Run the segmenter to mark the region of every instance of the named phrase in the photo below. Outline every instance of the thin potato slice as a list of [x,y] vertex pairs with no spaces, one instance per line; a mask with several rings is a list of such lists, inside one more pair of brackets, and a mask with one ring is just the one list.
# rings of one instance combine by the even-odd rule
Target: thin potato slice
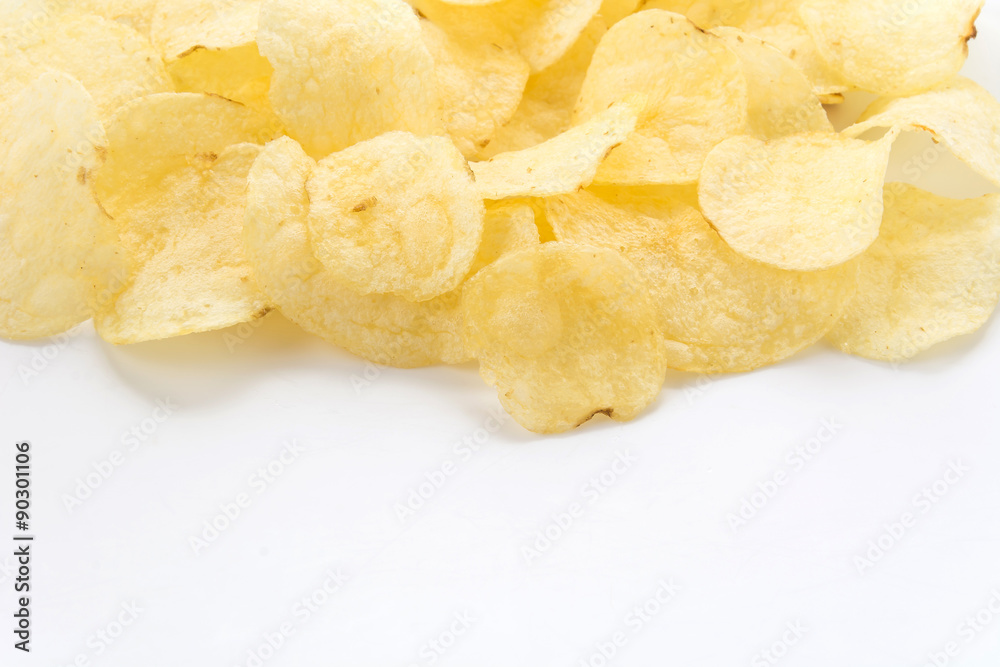
[[757,37],[734,28],[720,27],[711,31],[721,38],[725,44],[739,56],[748,84],[748,131],[759,139],[767,140],[807,132],[833,132],[833,127],[811,83],[797,66],[781,52]]
[[450,291],[459,285],[469,271],[482,240],[484,208],[467,163],[449,139],[440,137],[420,138],[405,132],[391,132],[327,157],[314,168],[307,189],[311,205],[307,221],[316,255],[335,278],[362,294],[390,294],[416,301],[426,301]]
[[411,7],[401,0],[263,0],[260,13],[258,39],[260,51],[274,68],[269,96],[274,110],[287,126],[291,136],[297,139],[316,160],[390,131],[408,131],[418,135],[444,134],[433,61],[422,40],[419,22]]
[[587,192],[547,199],[547,218],[560,242],[600,245],[620,251],[640,269],[649,285],[660,328],[668,343],[668,364],[672,369],[702,373],[741,372],[776,363],[817,342],[837,322],[856,290],[856,261],[826,271],[812,272],[785,271],[745,258],[730,249],[695,208],[659,195],[619,194],[608,188],[602,192],[622,205],[614,205]]
[[621,145],[634,131],[640,110],[646,101],[636,97],[614,104],[604,112],[550,140],[536,146],[516,152],[499,154],[488,161],[470,164],[475,175],[477,188],[482,198],[495,200],[525,196],[541,197],[575,191],[590,184],[602,162],[615,147]]
[[240,239],[245,204],[246,178],[260,148],[252,143],[267,139],[271,120],[234,102],[215,97],[186,93],[154,95],[129,104],[115,116],[108,128],[108,160],[96,175],[95,190],[104,208],[115,218],[131,269],[124,291],[101,308],[94,323],[103,338],[118,345],[223,328],[261,317],[269,306],[252,282]]
[[[291,138],[281,138],[267,145],[251,171],[248,189],[248,202],[244,231],[244,244],[260,288],[285,316],[307,331],[370,361],[405,369],[443,363],[459,363],[470,360],[460,337],[461,314],[459,308],[460,289],[419,304],[391,295],[361,295],[335,278],[314,256],[307,224],[310,204],[306,185],[317,165]],[[483,246],[473,266],[474,271],[507,252],[539,243],[530,207],[520,204],[503,204],[487,208]]]
[[479,272],[464,287],[462,303],[465,319],[464,336],[486,382],[495,387],[506,410],[525,428],[538,433],[556,433],[570,430],[601,412],[621,422],[633,419],[658,396],[666,369],[662,336],[656,326],[656,315],[643,279],[633,265],[612,249],[550,243],[510,254]]
[[95,102],[79,82],[66,74],[50,72],[42,75],[7,103],[0,113],[0,336],[16,339],[30,339],[58,334],[89,318],[102,289],[108,289],[116,272],[121,273],[113,224],[92,195],[89,183],[106,150],[106,139]]
[[148,37],[150,33],[153,17],[158,0],[73,0],[73,6],[77,11],[95,14],[128,26],[143,35]]
[[867,109],[856,124],[844,130],[846,136],[856,137],[873,128],[884,127],[905,131],[926,131],[931,133],[935,140],[944,144],[958,157],[995,184],[1000,185],[1000,103],[986,90],[971,80],[959,77],[930,91],[910,97],[878,100]]
[[858,295],[827,339],[846,352],[877,360],[900,361],[908,359],[940,342],[978,330],[989,319],[1000,298],[1000,194],[969,200],[950,200],[898,182],[885,187],[886,214],[880,237],[861,258]]
[[747,257],[784,269],[806,271],[828,268],[845,262],[863,252],[877,238],[882,215],[882,193],[891,147],[898,133],[892,131],[879,141],[868,142],[825,133],[802,134],[767,142],[749,137],[735,137],[718,145],[706,159],[699,184],[699,202],[706,217],[733,249]]
[[577,123],[590,119],[630,94],[648,94],[649,105],[634,134],[611,154],[598,171],[597,183],[628,185],[688,183],[696,181],[705,156],[721,140],[744,131],[747,123],[748,94],[746,81],[739,58],[716,36],[704,33],[682,15],[658,10],[646,10],[624,19],[609,30],[599,45],[587,74],[574,115]]
[[799,12],[825,61],[854,85],[865,90],[885,95],[909,95],[935,87],[956,75],[962,67],[968,54],[968,41],[976,36],[975,23],[985,0],[802,0]]

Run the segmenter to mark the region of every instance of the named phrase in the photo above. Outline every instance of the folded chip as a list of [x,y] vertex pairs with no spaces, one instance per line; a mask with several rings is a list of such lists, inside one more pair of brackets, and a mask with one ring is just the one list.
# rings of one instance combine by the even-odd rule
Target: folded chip
[[846,352],[882,361],[900,361],[908,359],[938,343],[978,330],[989,319],[1000,298],[1000,195],[989,195],[977,199],[955,200],[944,198],[901,183],[891,183],[885,189],[885,216],[880,237],[861,258],[858,293],[847,309],[843,318],[829,334],[829,340]]
[[656,314],[645,282],[634,266],[614,250],[590,246],[549,243],[507,255],[478,273],[463,288],[464,338],[479,363],[483,379],[497,389],[502,405],[524,427],[539,434],[567,431],[602,413],[622,422],[634,418],[658,396],[666,371],[663,338],[656,325]]

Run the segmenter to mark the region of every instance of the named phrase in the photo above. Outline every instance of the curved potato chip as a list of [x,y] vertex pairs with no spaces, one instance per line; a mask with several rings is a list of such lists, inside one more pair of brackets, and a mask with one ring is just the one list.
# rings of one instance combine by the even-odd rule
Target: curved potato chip
[[660,10],[646,10],[624,19],[609,30],[598,46],[584,83],[574,116],[577,123],[590,119],[613,103],[635,93],[647,94],[650,102],[633,135],[613,152],[602,165],[595,180],[601,184],[633,185],[694,182],[706,155],[720,140],[744,130],[747,122],[747,84],[739,59],[718,37],[704,33],[683,16]]
[[133,99],[151,94],[172,91],[172,85],[159,56],[143,36],[122,24],[96,16],[72,12],[53,15],[43,25],[37,39],[24,47],[24,54],[37,69],[47,68],[65,72],[80,81],[97,103],[103,118],[108,119],[124,104]]
[[392,132],[361,143],[321,160],[313,171],[307,187],[310,203],[308,226],[316,255],[335,278],[363,294],[392,294],[416,301],[425,301],[455,289],[467,274],[482,240],[484,206],[466,162],[450,140],[442,137],[420,138],[405,132]]
[[17,339],[30,339],[58,334],[89,318],[102,287],[110,284],[113,273],[120,270],[114,226],[94,198],[88,183],[106,151],[106,139],[95,102],[79,82],[66,74],[49,72],[27,86],[0,111],[0,336]]
[[274,68],[269,96],[274,110],[312,157],[322,157],[393,130],[408,131],[420,136],[444,134],[433,61],[422,41],[419,22],[411,7],[401,0],[263,0],[260,13],[258,39],[260,51]]
[[623,253],[647,277],[660,328],[668,342],[668,366],[677,370],[707,373],[748,371],[780,361],[820,340],[838,320],[856,290],[856,261],[819,273],[784,271],[740,256],[725,243],[695,208],[660,196],[644,197],[628,194],[615,198],[625,204],[615,206],[587,192],[547,199],[547,216],[559,241],[610,247]]
[[950,149],[954,154],[996,185],[1000,185],[1000,103],[986,90],[971,80],[958,77],[953,80],[930,91],[906,98],[886,99],[877,100],[864,112],[856,124],[844,130],[846,136],[856,137],[875,127],[884,127],[907,131],[926,131]]
[[722,26],[737,26],[742,24],[746,19],[750,11],[751,2],[747,0],[647,0],[641,5],[641,10],[658,9],[686,15],[693,23],[706,30]]
[[957,74],[968,56],[968,41],[976,36],[975,23],[985,0],[802,0],[799,12],[825,61],[858,88],[885,95],[908,95],[935,87]]
[[750,137],[734,137],[718,145],[706,159],[699,184],[699,202],[706,217],[733,249],[747,257],[784,269],[806,271],[823,269],[843,263],[863,252],[877,238],[882,215],[882,193],[891,147],[899,133],[892,131],[879,141],[868,142],[825,133],[797,135],[766,142]]
[[103,207],[114,217],[131,270],[124,290],[95,315],[95,326],[103,338],[118,345],[222,328],[261,317],[269,306],[250,279],[250,269],[242,249],[241,236],[247,176],[260,148],[250,142],[267,140],[271,119],[228,100],[204,95],[183,93],[156,95],[137,100],[123,108],[108,126],[108,159],[96,176],[93,186]]
[[92,13],[123,24],[135,30],[145,36],[149,36],[153,17],[158,0],[74,0],[73,5],[77,11]]
[[612,104],[611,108],[556,137],[536,146],[516,152],[499,154],[488,161],[470,163],[475,176],[477,188],[482,198],[495,200],[523,196],[539,197],[572,192],[591,183],[599,167],[610,151],[628,138],[635,128],[639,110],[645,101],[637,97]]
[[528,79],[530,68],[517,52],[512,37],[491,35],[492,39],[482,39],[483,35],[473,34],[453,37],[426,19],[420,21],[424,43],[434,60],[443,110],[443,121],[448,132],[462,153],[469,159],[478,158],[493,139],[499,129],[509,122],[518,107]]
[[[443,363],[460,363],[471,359],[460,339],[459,289],[421,304],[391,295],[361,295],[333,277],[314,256],[306,222],[310,204],[306,185],[316,164],[295,141],[286,136],[267,145],[251,171],[243,241],[259,287],[287,318],[314,334],[357,355],[377,363],[402,368],[411,368]],[[487,207],[483,245],[473,267],[473,272],[506,252],[538,243],[531,207],[515,204]]]
[[570,48],[601,7],[601,0],[502,0],[485,5],[463,6],[438,0],[411,0],[418,11],[451,35],[461,34],[469,29],[478,30],[491,25],[513,36],[520,53],[531,67],[532,72],[542,71],[560,59]]
[[748,131],[758,138],[766,140],[807,132],[833,132],[833,127],[810,82],[796,65],[782,53],[759,38],[734,28],[722,27],[712,30],[740,58],[747,81],[749,99],[748,112]]
[[462,303],[465,319],[463,333],[468,346],[479,361],[482,377],[497,390],[502,404],[520,425],[537,433],[557,433],[579,426],[601,412],[621,422],[633,419],[658,396],[666,371],[662,336],[656,326],[656,316],[644,281],[635,268],[617,252],[605,248],[550,243],[510,254],[479,272],[464,287]]
[[989,319],[1000,298],[1000,194],[967,200],[946,199],[901,183],[886,186],[885,199],[886,214],[880,237],[861,258],[858,294],[836,327],[829,333],[828,340],[846,352],[878,360],[897,361],[908,359],[940,342],[978,330]]

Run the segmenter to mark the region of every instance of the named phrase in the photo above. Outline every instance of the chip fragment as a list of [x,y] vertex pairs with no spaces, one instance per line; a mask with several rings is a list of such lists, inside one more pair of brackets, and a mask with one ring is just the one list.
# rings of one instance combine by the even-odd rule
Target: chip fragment
[[946,199],[902,183],[891,183],[885,189],[885,216],[880,237],[861,258],[858,294],[827,339],[846,352],[882,361],[900,361],[908,359],[940,342],[976,331],[988,320],[1000,298],[1000,194],[967,200]]
[[464,335],[471,352],[479,360],[482,377],[497,389],[502,405],[523,427],[538,433],[558,433],[574,428],[601,412],[620,422],[633,419],[658,396],[666,371],[662,336],[656,326],[656,316],[644,281],[634,266],[612,249],[550,243],[510,254],[481,271],[467,283],[463,291]]
[[877,237],[882,215],[882,193],[891,147],[899,132],[892,131],[878,141],[870,142],[847,138],[831,133],[802,134],[766,142],[750,137],[734,137],[718,145],[707,158],[698,187],[700,205],[704,215],[732,248],[747,257],[784,269],[804,271],[819,270],[843,263],[863,252]]
[[0,109],[0,337],[26,340],[58,334],[89,318],[103,290],[112,285],[113,276],[121,270],[113,224],[93,197],[89,183],[106,150],[106,139],[95,102],[79,82],[66,74],[50,72],[40,76]]
[[449,139],[440,137],[420,138],[406,132],[391,132],[322,159],[313,170],[307,187],[310,203],[308,225],[316,255],[333,276],[362,294],[393,294],[414,301],[425,301],[455,289],[469,271],[482,239],[484,206],[466,162]]

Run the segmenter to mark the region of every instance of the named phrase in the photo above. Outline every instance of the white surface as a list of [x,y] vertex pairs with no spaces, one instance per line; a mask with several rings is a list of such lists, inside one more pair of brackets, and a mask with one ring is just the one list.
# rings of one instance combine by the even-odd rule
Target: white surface
[[[781,665],[811,667],[919,667],[953,640],[960,652],[946,664],[983,667],[1000,665],[1000,612],[979,632],[961,624],[991,602],[1000,610],[1000,323],[897,368],[851,358],[821,346],[773,369],[715,380],[672,374],[658,403],[642,419],[624,426],[602,419],[563,437],[536,438],[509,421],[475,453],[460,443],[490,425],[498,401],[471,367],[411,371],[379,370],[319,342],[273,315],[263,326],[119,349],[100,343],[87,324],[66,343],[0,344],[1,544],[10,544],[13,442],[28,438],[34,453],[34,652],[26,657],[10,648],[12,581],[0,569],[1,664],[230,667],[259,664],[249,657],[288,621],[293,632],[265,666],[473,665],[481,667],[602,665],[599,648],[621,632],[612,665]],[[966,72],[1000,96],[1000,14],[994,1],[984,13]],[[917,184],[949,194],[979,194],[987,188],[956,161],[944,157]],[[196,555],[188,539],[242,492],[252,501],[227,530]],[[873,567],[860,574],[854,559],[907,511],[916,521]],[[757,488],[783,470],[789,481],[738,531],[726,520]],[[125,459],[82,505],[68,512],[63,499],[116,449]],[[576,502],[582,512],[550,549],[529,564],[522,549]],[[395,509],[428,475],[446,468],[454,472],[413,517],[401,522]],[[122,436],[149,417],[164,398],[177,408],[135,452],[128,452]],[[945,474],[953,460],[969,469],[926,513],[913,497]],[[263,492],[254,471],[269,463],[291,439],[305,449]],[[338,570],[351,579],[312,613],[295,606]],[[835,437],[801,468],[788,454],[822,434],[824,419],[837,422]],[[620,452],[636,459],[600,497],[588,481],[613,465]],[[142,611],[109,647],[97,636],[133,601]],[[671,579],[679,590],[644,621],[633,613]],[[796,640],[782,659],[769,664],[759,652],[784,639]],[[449,643],[451,628],[462,633],[443,654],[429,647],[433,639]],[[34,360],[40,372],[24,381],[18,372]],[[915,137],[902,144],[920,152],[931,144]],[[805,629],[798,639],[785,626],[797,622]]]

